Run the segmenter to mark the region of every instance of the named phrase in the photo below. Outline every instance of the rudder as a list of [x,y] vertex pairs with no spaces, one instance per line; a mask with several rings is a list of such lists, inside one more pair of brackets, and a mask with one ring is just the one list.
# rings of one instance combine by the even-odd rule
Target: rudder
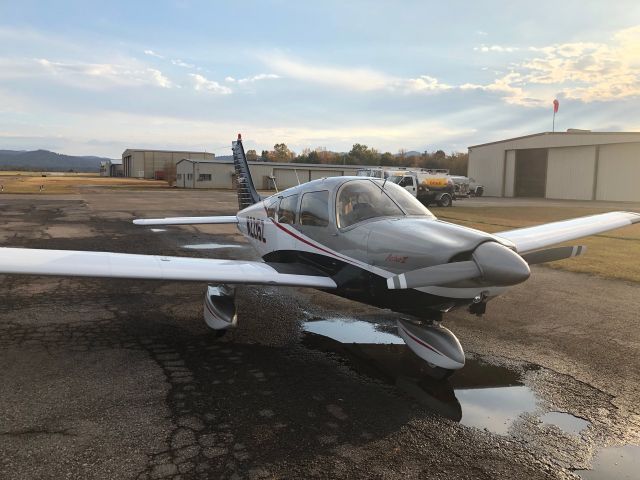
[[250,206],[260,201],[261,199],[254,186],[242,143],[241,134],[238,134],[238,139],[232,143],[232,147],[234,163],[236,175],[236,185],[239,209],[241,210]]

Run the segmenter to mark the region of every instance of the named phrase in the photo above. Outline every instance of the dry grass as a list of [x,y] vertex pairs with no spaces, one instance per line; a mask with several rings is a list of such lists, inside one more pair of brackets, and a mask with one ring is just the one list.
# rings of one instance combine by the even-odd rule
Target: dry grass
[[[566,243],[564,245],[586,245],[588,249],[587,253],[580,257],[546,264],[551,267],[576,272],[588,273],[605,277],[640,282],[640,223],[628,227]],[[488,207],[484,208],[472,207],[435,208],[433,213],[441,219],[492,233],[522,227],[611,211],[607,209],[588,207],[560,207],[546,206],[544,207]],[[621,210],[629,207],[621,206]]]
[[[168,184],[164,181],[145,180],[130,178],[121,178],[101,177],[97,174],[74,174],[66,173],[62,174],[52,173],[45,176],[36,172],[16,172],[2,171],[0,175],[1,194],[29,193],[60,194],[78,193],[84,188],[96,187],[111,188],[168,188]],[[40,193],[41,184],[44,188]]]

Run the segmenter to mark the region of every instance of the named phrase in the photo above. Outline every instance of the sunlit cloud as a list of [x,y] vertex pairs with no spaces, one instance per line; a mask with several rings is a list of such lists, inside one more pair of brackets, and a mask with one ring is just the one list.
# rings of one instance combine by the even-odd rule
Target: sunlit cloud
[[475,51],[479,51],[484,53],[488,52],[509,53],[518,51],[520,49],[517,47],[508,46],[494,45],[486,45],[482,44],[484,45],[477,46],[472,49]]
[[199,74],[188,74],[193,80],[194,89],[198,91],[202,91],[216,94],[227,95],[232,93],[232,90],[228,87],[222,85],[215,81],[207,79],[207,78]]
[[238,79],[237,82],[240,84],[249,83],[253,83],[258,81],[272,79],[276,79],[280,78],[280,76],[276,74],[270,74],[262,73],[250,77]]
[[492,83],[484,85],[466,84],[460,88],[490,91],[504,94],[503,99],[508,103],[525,106],[536,106],[548,104],[551,97],[556,96],[586,102],[618,100],[640,96],[640,25],[617,32],[608,43],[584,42],[563,43],[540,47],[530,47],[526,51],[534,53],[534,57],[525,59],[511,66],[509,73],[495,79]]
[[296,60],[280,55],[267,55],[263,60],[270,68],[290,78],[320,84],[360,91],[369,91],[382,89],[389,85],[392,80],[389,76],[366,68],[346,68],[317,65]]
[[412,79],[402,80],[395,81],[395,85],[399,86],[409,92],[439,92],[453,89],[453,86],[439,81],[435,78],[427,75],[421,75],[420,77]]
[[265,63],[274,70],[279,72],[288,78],[350,90],[366,92],[378,90],[398,91],[403,93],[420,92],[431,92],[447,90],[453,87],[440,82],[436,78],[426,75],[422,75],[416,78],[401,78],[368,68],[358,68],[334,66],[318,65],[286,57],[282,55],[271,55],[264,58]]
[[95,63],[75,62],[62,62],[54,61],[44,58],[36,59],[0,59],[0,66],[12,65],[12,69],[1,68],[0,78],[8,76],[20,77],[45,78],[70,86],[79,88],[98,89],[113,87],[127,87],[154,86],[164,88],[170,88],[174,86],[172,82],[161,71],[138,64]]
[[171,62],[173,65],[180,66],[180,67],[192,69],[196,67],[195,66],[194,64],[187,63],[183,61],[180,59],[172,59]]
[[153,51],[154,50],[146,49],[148,50],[144,50],[144,54],[150,56],[155,57],[160,59],[164,59],[165,57]]

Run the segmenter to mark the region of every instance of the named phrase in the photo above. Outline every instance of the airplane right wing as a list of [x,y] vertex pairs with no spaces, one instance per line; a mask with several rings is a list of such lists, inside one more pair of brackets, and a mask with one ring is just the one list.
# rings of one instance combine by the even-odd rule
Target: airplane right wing
[[640,213],[618,211],[588,216],[529,227],[495,233],[494,235],[508,240],[514,243],[519,254],[543,248],[567,241],[576,239],[631,225],[640,222]]
[[139,279],[191,281],[232,284],[256,284],[326,288],[336,288],[336,284],[330,277],[318,274],[314,271],[303,271],[290,265],[271,264],[253,261],[212,259],[82,251],[11,248],[0,248],[0,274],[18,274]]

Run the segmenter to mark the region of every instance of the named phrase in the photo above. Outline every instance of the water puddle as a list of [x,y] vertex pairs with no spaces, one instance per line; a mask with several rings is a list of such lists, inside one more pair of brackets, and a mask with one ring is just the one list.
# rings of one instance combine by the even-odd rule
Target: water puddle
[[[542,403],[533,390],[523,383],[522,376],[524,372],[537,369],[535,365],[526,365],[518,369],[492,364],[477,358],[467,358],[465,367],[457,372],[447,381],[433,379],[429,374],[430,368],[408,349],[397,333],[395,320],[378,319],[374,322],[344,318],[331,318],[304,322],[303,327],[305,332],[302,343],[309,348],[337,354],[348,360],[350,367],[362,374],[378,379],[395,386],[428,408],[446,417],[468,426],[487,430],[500,435],[509,435],[514,425],[526,415],[537,417],[542,411]],[[552,424],[569,434],[578,434],[588,426],[589,422],[566,413],[550,412],[538,417],[542,423]]]
[[302,326],[305,331],[324,336],[342,343],[390,344],[404,344],[403,340],[397,336],[395,324],[387,325],[378,325],[365,321],[346,318],[330,318],[330,319],[307,322]]
[[151,232],[157,233],[162,232],[166,232],[167,230],[168,229],[158,228],[150,228]]
[[563,431],[570,434],[578,435],[590,425],[590,422],[586,420],[567,413],[553,411],[555,412],[549,412],[541,416],[540,419],[544,424],[555,425]]
[[207,250],[220,249],[229,248],[242,248],[243,245],[236,244],[228,244],[206,243],[200,244],[194,244],[184,245],[181,247],[186,249]]
[[593,461],[593,466],[591,470],[578,470],[574,471],[584,480],[630,480],[637,479],[640,468],[640,446],[629,445],[617,447],[608,447],[601,450],[597,453]]
[[462,415],[460,422],[464,425],[488,430],[499,435],[507,435],[511,426],[525,413],[533,413],[536,409],[536,397],[532,390],[525,386],[506,386],[475,389],[458,388],[454,391],[461,405]]

